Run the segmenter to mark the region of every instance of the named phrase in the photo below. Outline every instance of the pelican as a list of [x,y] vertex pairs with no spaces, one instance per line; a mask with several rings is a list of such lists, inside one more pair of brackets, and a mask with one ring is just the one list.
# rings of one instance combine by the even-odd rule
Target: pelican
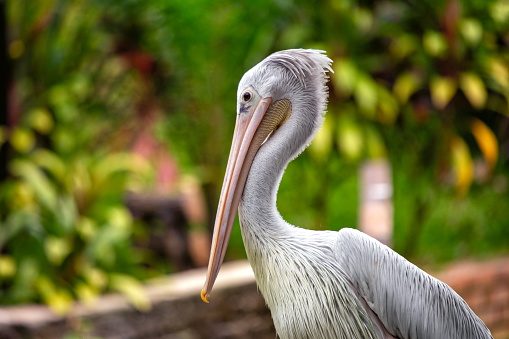
[[344,228],[339,231],[314,231],[293,226],[283,219],[276,207],[277,191],[286,165],[305,149],[321,126],[324,118],[328,94],[326,85],[332,62],[323,51],[296,49],[273,53],[242,76],[238,89],[236,126],[217,212],[207,275],[201,294],[202,299],[207,302],[222,263],[238,209],[242,235],[248,259],[253,269],[258,287],[271,313],[279,338],[431,338],[492,338],[489,330],[460,296],[447,285],[429,275],[378,241],[356,230]]

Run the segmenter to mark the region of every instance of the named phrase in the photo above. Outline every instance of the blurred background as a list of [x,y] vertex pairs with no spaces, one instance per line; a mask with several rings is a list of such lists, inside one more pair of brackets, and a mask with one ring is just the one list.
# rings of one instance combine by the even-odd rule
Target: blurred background
[[[458,259],[500,257],[509,253],[509,2],[502,0],[386,0],[378,1],[328,0],[324,1],[278,0],[237,1],[231,0],[0,0],[0,289],[0,304],[44,303],[58,314],[67,314],[75,299],[89,304],[108,291],[122,292],[140,311],[149,307],[141,287],[146,280],[207,264],[213,223],[235,121],[237,83],[245,72],[272,52],[292,48],[324,49],[334,62],[329,84],[330,99],[325,124],[310,148],[288,166],[278,192],[278,208],[287,222],[307,228],[336,230],[359,225],[416,264],[434,268]],[[226,260],[246,258],[239,229],[235,225]]]

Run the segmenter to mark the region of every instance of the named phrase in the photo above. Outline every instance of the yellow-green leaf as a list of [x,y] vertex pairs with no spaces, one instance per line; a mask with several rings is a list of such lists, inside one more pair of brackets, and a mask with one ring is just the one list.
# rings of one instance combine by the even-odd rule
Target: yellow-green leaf
[[333,142],[333,123],[331,117],[326,118],[322,127],[311,144],[309,149],[311,154],[316,160],[321,161],[326,160],[332,148]]
[[0,277],[4,278],[11,277],[16,273],[16,269],[17,269],[15,260],[11,256],[3,255],[1,256],[0,257]]
[[66,176],[68,169],[66,165],[62,159],[54,153],[46,149],[39,149],[33,152],[32,158],[36,164],[45,169],[49,171],[54,177],[58,179],[63,180]]
[[400,36],[393,40],[389,48],[389,52],[398,60],[402,59],[415,51],[417,47],[418,43],[415,38],[411,35],[406,34]]
[[56,287],[52,281],[48,277],[44,276],[39,276],[35,283],[36,287],[39,291],[44,301],[50,308],[54,312],[59,315],[64,315],[69,312],[71,308],[73,303],[73,299],[69,292],[65,290]]
[[377,85],[375,81],[368,76],[360,76],[356,84],[354,94],[357,105],[360,111],[365,114],[369,118],[373,119],[378,101],[377,90]]
[[360,128],[351,118],[347,117],[342,117],[339,122],[338,127],[338,137],[337,141],[339,150],[348,158],[352,160],[356,160],[360,158],[362,154],[363,148],[363,137],[362,132]]
[[151,309],[151,304],[145,292],[141,283],[135,279],[130,276],[125,275],[121,274],[111,274],[110,279],[110,284],[112,289],[124,294],[133,305],[136,308],[141,311],[147,311]]
[[433,103],[436,108],[440,109],[444,109],[450,101],[454,95],[457,89],[457,85],[454,79],[446,77],[439,77],[437,76],[432,79],[430,83],[431,98]]
[[341,94],[347,96],[351,95],[356,85],[358,74],[357,69],[350,59],[338,59],[334,61],[335,69],[335,73],[331,76],[335,86],[339,92],[338,94]]
[[498,0],[500,1],[493,2],[490,7],[490,13],[495,22],[502,25],[506,25],[509,19],[509,3],[505,0]]
[[365,128],[366,136],[366,143],[368,155],[371,158],[387,158],[387,152],[383,138],[379,131],[372,127]]
[[496,137],[489,127],[482,122],[478,119],[475,119],[472,124],[471,128],[472,132],[481,151],[485,159],[492,171],[497,162],[498,158],[499,150],[499,146]]
[[81,238],[86,241],[90,241],[96,236],[97,232],[97,226],[94,220],[87,217],[81,216],[76,226],[76,229]]
[[393,92],[398,99],[401,104],[406,103],[410,97],[420,86],[420,82],[418,78],[414,73],[410,72],[405,72],[398,76],[395,81],[393,89]]
[[20,159],[11,161],[9,168],[13,175],[22,177],[27,184],[28,184],[35,194],[40,204],[51,210],[55,210],[57,203],[57,193],[56,189],[44,173],[33,162],[26,160],[18,160]]
[[86,305],[90,306],[94,304],[96,302],[99,295],[99,291],[94,287],[90,285],[83,283],[78,283],[75,288],[75,292],[79,300],[83,302]]
[[499,58],[490,58],[487,63],[488,70],[492,78],[501,86],[506,90],[509,90],[509,68],[507,63],[503,59]]
[[395,98],[392,93],[382,86],[378,86],[378,99],[379,113],[377,117],[377,120],[383,123],[388,124],[392,124],[395,120],[399,112],[399,106],[398,102]]
[[48,134],[53,130],[54,122],[50,112],[47,109],[39,108],[32,111],[29,118],[31,127],[38,132],[42,134]]
[[467,194],[473,180],[473,163],[470,152],[467,145],[464,140],[459,137],[455,137],[451,142],[451,146],[452,166],[455,177],[455,185],[457,192],[458,196],[462,197]]
[[462,73],[460,77],[460,87],[461,89],[472,106],[476,108],[480,108],[484,107],[486,102],[487,96],[487,91],[485,86],[483,82],[476,74],[470,73]]
[[54,312],[59,315],[64,315],[68,313],[71,309],[73,305],[74,300],[69,292],[63,289],[59,289],[52,293],[45,299],[45,301],[51,309]]
[[101,290],[106,286],[107,282],[107,276],[105,272],[97,268],[93,267],[85,267],[83,270],[82,274],[84,278],[88,281],[90,285],[99,290]]
[[44,246],[46,255],[49,261],[55,266],[59,266],[62,262],[72,250],[71,241],[66,238],[59,238],[51,236],[47,236],[44,242]]
[[423,37],[423,45],[426,52],[430,55],[435,57],[439,57],[444,56],[447,50],[447,43],[445,37],[440,33],[436,31],[426,31]]
[[35,138],[34,133],[30,130],[25,128],[17,127],[11,133],[10,138],[10,142],[13,148],[17,151],[21,153],[27,153],[32,150],[35,145]]
[[483,33],[483,28],[481,24],[478,20],[471,18],[466,18],[461,21],[460,28],[461,33],[466,42],[472,46],[477,45],[481,41]]

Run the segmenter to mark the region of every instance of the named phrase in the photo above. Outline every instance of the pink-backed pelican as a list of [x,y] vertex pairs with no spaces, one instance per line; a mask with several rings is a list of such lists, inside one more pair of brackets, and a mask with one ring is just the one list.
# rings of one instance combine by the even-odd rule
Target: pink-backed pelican
[[337,232],[307,230],[290,225],[281,216],[276,207],[277,191],[286,165],[307,147],[323,122],[328,93],[326,85],[332,61],[321,51],[296,49],[274,53],[247,72],[240,81],[237,96],[237,121],[218,208],[206,281],[201,294],[203,300],[208,302],[211,290],[220,269],[238,209],[242,234],[248,258],[254,272],[258,286],[271,312],[277,333],[282,338],[418,338],[422,339],[455,338],[461,339],[492,338],[489,330],[468,306],[464,300],[447,285],[429,275],[381,243],[356,230],[344,228]]

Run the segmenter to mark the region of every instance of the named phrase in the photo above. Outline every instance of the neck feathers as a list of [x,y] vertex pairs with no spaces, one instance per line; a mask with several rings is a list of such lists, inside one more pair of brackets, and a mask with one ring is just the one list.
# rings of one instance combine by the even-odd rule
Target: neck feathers
[[[276,208],[277,192],[284,170],[289,162],[297,156],[308,146],[323,122],[327,102],[328,92],[326,82],[328,78],[326,71],[332,71],[330,66],[332,61],[319,51],[298,49],[278,52],[271,55],[250,71],[259,79],[259,83],[266,87],[261,90],[276,101],[284,98],[291,102],[292,111],[288,120],[277,130],[270,137],[260,148],[254,159],[247,179],[239,209],[239,214],[243,228],[249,228],[251,232],[263,227],[265,233],[270,229],[275,231],[283,229],[289,225],[283,220]],[[266,233],[264,237],[271,236]]]

